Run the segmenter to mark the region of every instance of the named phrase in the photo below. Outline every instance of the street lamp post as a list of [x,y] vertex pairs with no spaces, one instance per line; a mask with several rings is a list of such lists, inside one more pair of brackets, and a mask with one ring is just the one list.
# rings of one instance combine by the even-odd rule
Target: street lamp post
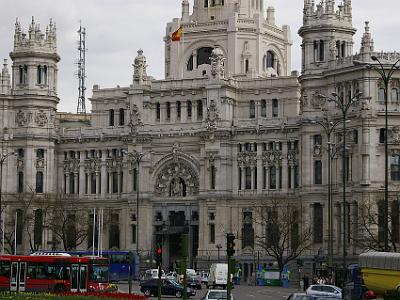
[[386,72],[384,65],[376,56],[372,56],[371,59],[379,64],[379,68],[372,64],[369,64],[370,67],[375,69],[379,74],[384,83],[385,103],[385,165],[385,172],[384,195],[384,221],[385,219],[384,228],[384,249],[387,253],[389,251],[388,230],[388,195],[388,112],[389,90],[389,84],[391,79],[393,75],[396,70],[400,69],[400,65],[398,65],[400,58],[393,64],[389,65],[390,69],[389,72]]
[[346,229],[346,215],[347,211],[346,192],[346,125],[347,115],[348,111],[352,105],[358,100],[362,93],[360,92],[349,98],[348,101],[345,100],[343,95],[339,95],[335,92],[333,92],[331,97],[329,96],[319,95],[323,98],[328,100],[328,102],[332,102],[336,104],[336,105],[342,113],[343,133],[342,161],[342,174],[343,196],[343,264],[344,280],[346,275],[347,261],[346,263],[347,255],[347,247],[346,236],[347,238]]
[[332,150],[332,145],[331,136],[336,127],[342,122],[342,120],[338,120],[334,122],[330,121],[327,117],[322,120],[316,120],[311,123],[321,126],[325,133],[327,137],[327,142],[328,146],[327,150],[328,156],[328,267],[331,268],[333,267],[333,215],[332,217],[333,212],[332,189],[332,160],[335,154]]
[[[3,154],[2,152],[0,155],[0,224],[2,224],[2,186],[3,170],[3,166],[4,162],[11,156],[16,154],[13,152],[12,152],[4,155]],[[4,254],[4,226],[2,226],[2,254]]]

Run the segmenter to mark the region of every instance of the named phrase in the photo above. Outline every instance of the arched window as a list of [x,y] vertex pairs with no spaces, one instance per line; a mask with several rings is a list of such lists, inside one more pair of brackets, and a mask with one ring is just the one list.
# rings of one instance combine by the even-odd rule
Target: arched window
[[249,117],[252,119],[256,118],[255,117],[255,103],[252,99],[250,102],[250,106]]
[[156,104],[156,120],[160,121],[158,120],[160,120],[161,111],[160,104],[158,101]]
[[37,82],[38,84],[42,84],[42,75],[43,77],[42,72],[42,67],[40,64],[37,68]]
[[267,111],[266,100],[261,100],[261,117],[267,117]]
[[391,91],[391,101],[397,103],[399,99],[398,98],[398,89],[396,88],[392,88]]
[[124,126],[125,124],[125,110],[122,108],[120,108],[119,113],[119,124],[120,126]]
[[245,73],[248,73],[249,71],[249,61],[247,58],[245,61]]
[[202,47],[197,50],[197,67],[201,65],[206,64],[210,65],[211,63],[210,59],[213,48],[211,47]]
[[277,99],[273,99],[272,102],[272,117],[274,117],[275,118],[279,116],[279,110],[278,101]]
[[24,70],[22,66],[19,66],[19,84],[23,84],[24,82]]
[[36,174],[36,193],[43,193],[44,180],[43,177],[43,172],[39,171]]
[[272,51],[268,51],[267,54],[266,64],[266,68],[274,68],[275,55],[274,54]]
[[47,84],[47,80],[48,82],[47,77],[48,70],[47,66],[44,66],[43,69],[43,84]]
[[113,126],[115,125],[114,116],[114,111],[115,110],[111,109],[109,111],[109,126]]

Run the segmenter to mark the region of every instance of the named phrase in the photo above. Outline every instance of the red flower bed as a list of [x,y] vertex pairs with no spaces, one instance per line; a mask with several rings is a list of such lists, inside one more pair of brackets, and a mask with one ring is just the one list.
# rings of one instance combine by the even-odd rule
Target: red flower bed
[[133,300],[146,300],[147,298],[143,295],[132,294],[122,293],[99,292],[89,292],[81,293],[65,292],[60,294],[67,296],[86,296],[102,298],[122,299]]

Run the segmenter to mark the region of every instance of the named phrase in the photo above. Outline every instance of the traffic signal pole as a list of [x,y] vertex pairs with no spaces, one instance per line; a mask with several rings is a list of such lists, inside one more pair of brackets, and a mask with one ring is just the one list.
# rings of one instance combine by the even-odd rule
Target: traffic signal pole
[[229,255],[227,258],[228,267],[227,290],[227,300],[231,300],[231,288],[232,290],[231,281],[231,272],[232,274],[231,265],[231,259]]
[[161,288],[162,282],[161,280],[162,272],[161,268],[162,264],[162,245],[159,243],[157,243],[155,254],[156,258],[156,262],[158,267],[158,293],[157,291],[158,300],[161,300]]
[[234,237],[236,236],[228,232],[227,237],[227,261],[228,265],[227,284],[227,300],[231,300],[231,296],[232,284],[231,279],[232,269],[231,262],[232,262],[231,258],[235,253],[235,244],[234,242],[236,238]]
[[161,263],[159,263],[158,266],[158,290],[157,297],[158,295],[158,300],[161,300],[161,283],[162,285],[161,276]]

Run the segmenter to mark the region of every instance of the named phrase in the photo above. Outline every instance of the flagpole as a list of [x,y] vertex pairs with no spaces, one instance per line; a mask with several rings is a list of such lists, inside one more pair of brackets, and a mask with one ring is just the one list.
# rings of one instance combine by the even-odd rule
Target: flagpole
[[15,221],[14,236],[14,255],[16,255],[17,247],[17,221],[18,213],[16,210],[15,215]]
[[96,227],[95,229],[96,223],[96,208],[94,208],[93,211],[93,222],[92,239],[92,255],[95,256],[95,235]]

